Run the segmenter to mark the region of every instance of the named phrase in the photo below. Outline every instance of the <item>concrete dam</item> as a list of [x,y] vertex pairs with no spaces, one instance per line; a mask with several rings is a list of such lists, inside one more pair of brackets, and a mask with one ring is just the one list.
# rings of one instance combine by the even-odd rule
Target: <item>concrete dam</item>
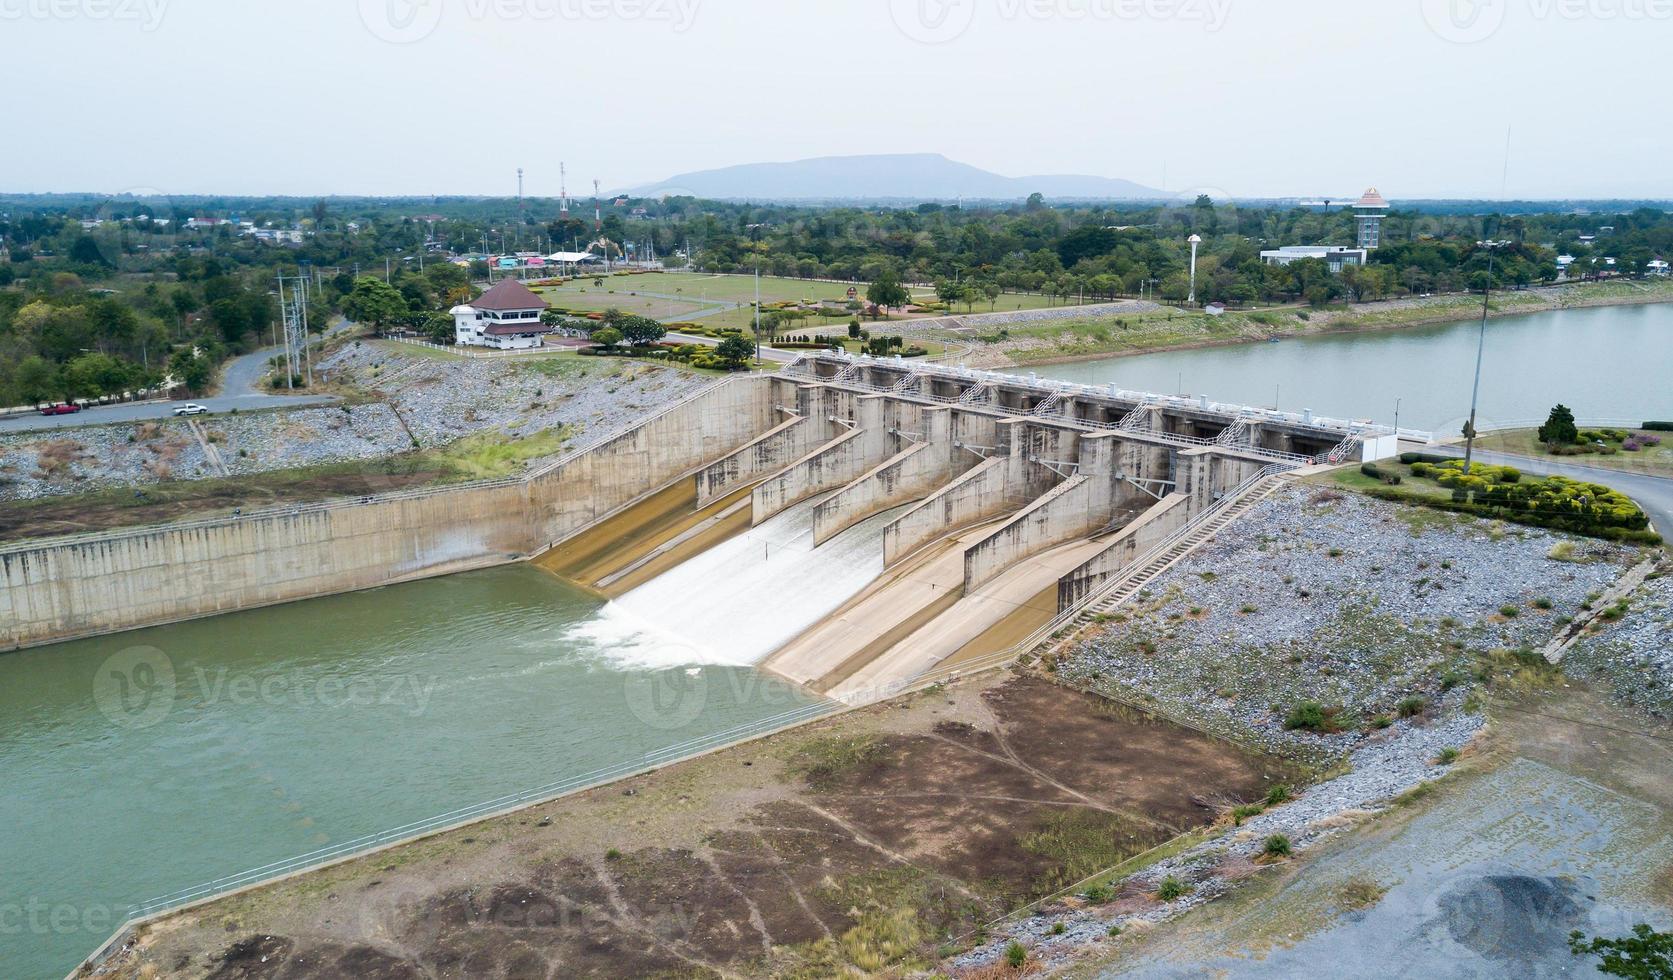
[[994,653],[1106,590],[1141,555],[1268,468],[1392,455],[1395,433],[1371,425],[913,362],[822,353],[802,358],[778,374],[730,377],[621,433],[514,479],[419,490],[0,547],[0,649],[11,649],[528,560],[612,599],[595,628],[619,640],[625,660],[648,664],[755,663],[821,693],[853,702],[884,695],[929,670]]

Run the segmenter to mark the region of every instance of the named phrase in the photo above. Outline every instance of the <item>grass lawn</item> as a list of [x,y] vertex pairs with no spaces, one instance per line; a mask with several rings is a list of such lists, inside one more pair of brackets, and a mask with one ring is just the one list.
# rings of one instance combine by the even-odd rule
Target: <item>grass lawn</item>
[[1613,455],[1604,455],[1595,453],[1573,456],[1556,456],[1549,454],[1539,440],[1535,428],[1486,433],[1476,443],[1482,449],[1538,458],[1557,463],[1566,463],[1667,477],[1673,477],[1673,433],[1653,433],[1663,438],[1663,446],[1647,447],[1635,453],[1619,452]]

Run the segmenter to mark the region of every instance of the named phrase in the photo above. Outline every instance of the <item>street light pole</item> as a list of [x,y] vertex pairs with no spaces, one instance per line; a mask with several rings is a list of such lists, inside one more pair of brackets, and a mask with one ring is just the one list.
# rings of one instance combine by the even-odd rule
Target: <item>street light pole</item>
[[1198,235],[1194,234],[1187,240],[1191,246],[1191,260],[1189,293],[1187,301],[1188,305],[1193,305],[1196,300],[1197,261],[1198,249],[1203,239]]
[[1486,279],[1484,283],[1484,296],[1482,313],[1478,335],[1478,349],[1476,361],[1470,413],[1465,434],[1466,438],[1466,450],[1463,469],[1464,475],[1470,475],[1473,461],[1473,446],[1476,436],[1477,409],[1484,354],[1485,336],[1490,307],[1490,296],[1495,253],[1489,245],[1489,260]]

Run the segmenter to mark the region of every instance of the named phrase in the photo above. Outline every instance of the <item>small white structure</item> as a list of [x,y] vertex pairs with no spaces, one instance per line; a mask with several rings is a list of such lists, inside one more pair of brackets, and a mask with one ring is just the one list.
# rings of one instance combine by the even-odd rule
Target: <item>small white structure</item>
[[1650,276],[1665,277],[1670,276],[1670,262],[1658,257],[1646,264],[1646,274]]
[[1362,266],[1368,262],[1369,252],[1366,248],[1353,248],[1341,246],[1287,246],[1274,250],[1263,250],[1260,254],[1262,261],[1269,265],[1285,266],[1303,259],[1319,259],[1325,261],[1331,272],[1338,273],[1346,266]]
[[516,279],[507,278],[501,280],[470,304],[456,306],[449,312],[455,319],[457,345],[490,347],[504,350],[539,348],[551,329],[541,323],[540,316],[550,305]]
[[1204,312],[1210,316],[1220,316],[1225,314],[1227,308],[1223,303],[1215,302],[1210,302],[1204,308]]

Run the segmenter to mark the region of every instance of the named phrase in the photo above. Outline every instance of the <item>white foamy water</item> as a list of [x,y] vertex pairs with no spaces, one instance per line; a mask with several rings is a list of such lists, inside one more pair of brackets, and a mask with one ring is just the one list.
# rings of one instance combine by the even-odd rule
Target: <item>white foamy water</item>
[[650,668],[709,664],[754,665],[851,598],[883,572],[882,533],[899,508],[867,520],[814,549],[812,515],[817,499],[797,505],[744,534],[724,542],[604,606],[594,620],[573,627],[569,635],[594,647],[600,655],[617,665]]

